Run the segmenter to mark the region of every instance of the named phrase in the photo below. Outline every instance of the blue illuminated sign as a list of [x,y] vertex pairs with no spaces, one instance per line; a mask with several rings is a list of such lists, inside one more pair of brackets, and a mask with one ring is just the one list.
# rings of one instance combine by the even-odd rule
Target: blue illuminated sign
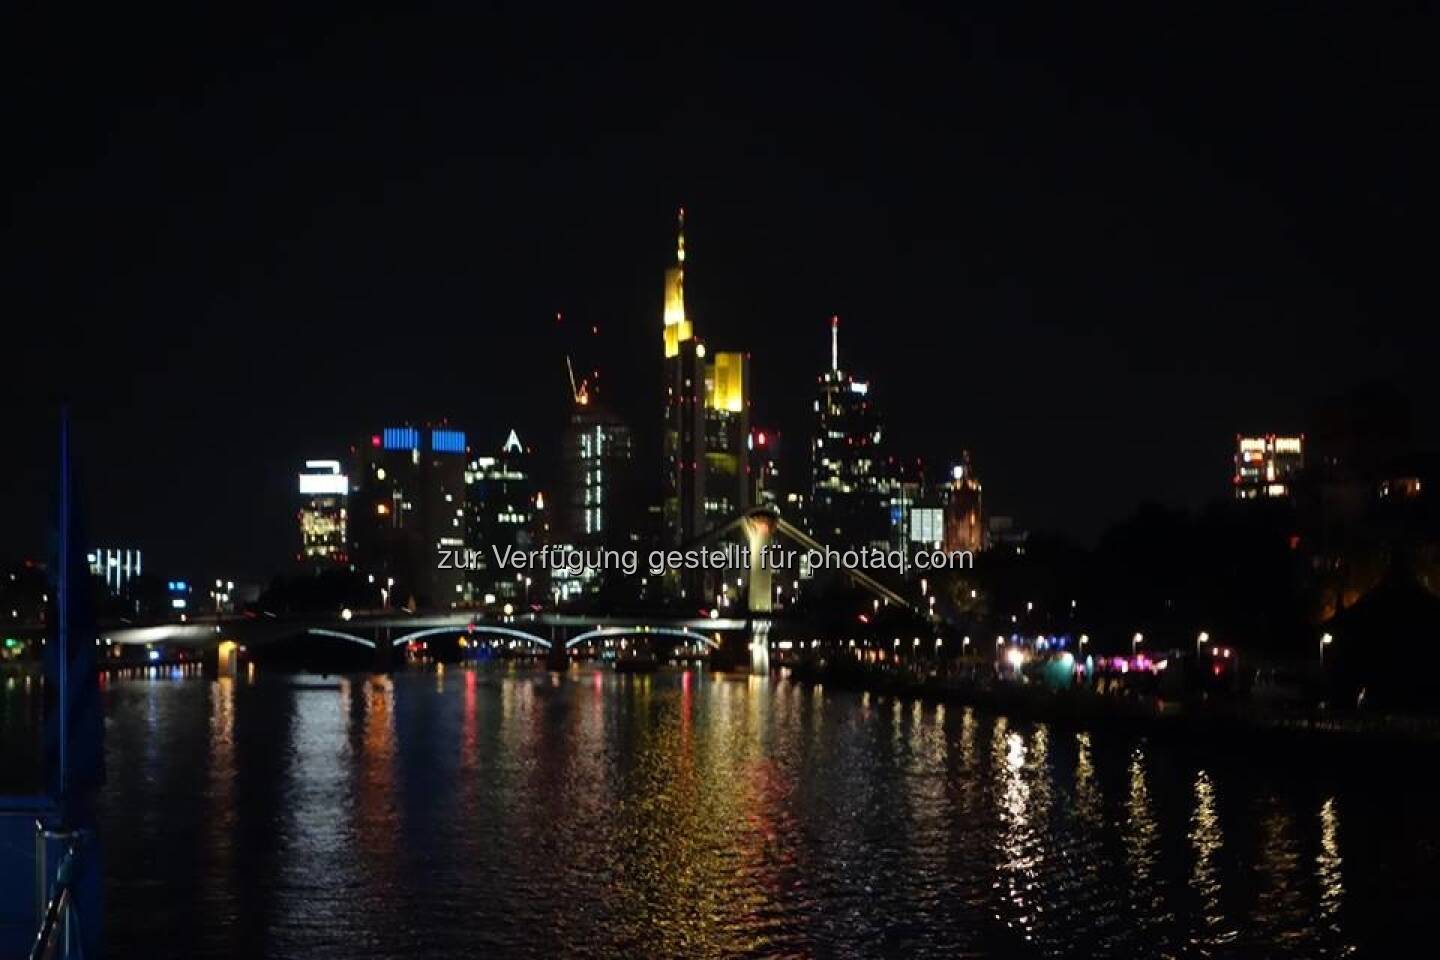
[[382,435],[382,444],[384,450],[413,450],[419,448],[419,432],[416,428],[408,427],[393,427],[384,429]]
[[463,431],[443,429],[434,429],[431,434],[432,451],[437,452],[464,453],[466,448],[465,435]]

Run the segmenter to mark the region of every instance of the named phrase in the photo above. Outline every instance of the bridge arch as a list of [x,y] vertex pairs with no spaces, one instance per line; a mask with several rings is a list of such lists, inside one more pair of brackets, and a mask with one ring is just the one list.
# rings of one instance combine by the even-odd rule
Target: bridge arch
[[312,627],[305,632],[310,635],[339,639],[364,646],[372,649],[376,649],[376,642],[356,635],[324,628]]
[[633,628],[613,627],[593,629],[580,634],[564,643],[567,650],[590,640],[614,637],[631,637],[656,635],[694,640],[702,642],[717,650],[721,644],[709,636],[687,628],[659,627],[637,627]]
[[484,634],[508,637],[514,639],[520,639],[537,644],[548,649],[552,646],[550,641],[530,633],[512,628],[481,624],[469,624],[467,625],[434,627],[408,633],[394,640],[393,645],[398,646],[430,636],[465,634]]

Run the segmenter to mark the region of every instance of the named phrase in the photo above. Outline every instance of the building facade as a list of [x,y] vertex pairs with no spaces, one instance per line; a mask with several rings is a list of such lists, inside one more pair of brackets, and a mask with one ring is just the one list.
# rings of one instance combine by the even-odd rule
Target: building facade
[[740,352],[716,352],[707,358],[705,371],[703,506],[703,529],[712,529],[729,521],[751,505],[750,460],[750,360],[748,355]]
[[962,455],[961,463],[952,466],[950,480],[941,490],[944,514],[944,535],[942,545],[945,551],[981,551],[987,547],[987,530],[983,509],[982,486],[967,452]]
[[1236,499],[1247,500],[1291,497],[1294,491],[1294,483],[1304,466],[1304,436],[1282,436],[1268,434],[1257,436],[1236,435],[1237,448],[1234,459],[1233,483]]
[[388,427],[357,449],[356,487],[352,494],[358,570],[394,583],[389,594],[395,604],[447,609],[463,603],[463,570],[455,564],[441,563],[442,557],[464,548],[466,434],[448,427]]
[[297,515],[299,531],[299,544],[297,559],[303,567],[315,571],[347,567],[350,562],[349,521],[349,479],[338,460],[307,460],[296,482],[301,502]]
[[883,436],[881,421],[871,400],[869,384],[843,372],[838,363],[838,317],[831,317],[831,367],[818,379],[818,395],[814,403],[815,427],[812,443],[812,479],[809,505],[811,534],[819,541],[839,548],[877,546],[885,550],[891,544],[892,530],[888,485],[883,473],[880,452]]
[[91,574],[103,580],[108,596],[115,597],[123,595],[132,581],[143,574],[142,555],[140,549],[120,548],[97,548],[87,553],[87,560]]
[[749,450],[751,391],[749,354],[732,351],[711,351],[695,334],[694,324],[686,312],[684,288],[685,253],[684,210],[679,211],[676,261],[665,273],[662,331],[664,401],[662,443],[661,525],[663,542],[670,547],[686,544],[715,525],[724,524],[750,505]]
[[528,603],[533,584],[525,583],[525,575],[499,570],[495,552],[510,550],[527,553],[536,546],[540,506],[543,502],[533,477],[531,451],[523,445],[513,428],[497,453],[471,458],[464,471],[465,491],[467,566],[465,573],[467,602],[473,605],[510,602],[517,606]]

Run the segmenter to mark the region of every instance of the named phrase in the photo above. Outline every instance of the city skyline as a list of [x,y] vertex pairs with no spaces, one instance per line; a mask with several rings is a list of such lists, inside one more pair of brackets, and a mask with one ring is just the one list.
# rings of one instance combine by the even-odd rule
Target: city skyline
[[[1418,252],[1433,195],[1423,178],[1403,174],[1430,154],[1407,136],[1364,147],[1338,131],[1410,122],[1421,108],[1399,61],[1318,72],[1307,46],[1283,73],[1257,52],[1243,52],[1203,91],[1188,86],[1198,44],[1169,69],[1087,22],[1065,24],[1113,66],[1077,62],[1069,38],[992,13],[953,74],[925,33],[951,39],[972,25],[894,13],[884,26],[914,46],[914,60],[896,72],[883,58],[831,58],[820,40],[859,44],[865,25],[836,18],[804,44],[806,24],[781,21],[751,70],[709,45],[628,43],[665,52],[595,80],[564,30],[540,74],[517,73],[505,54],[447,84],[425,69],[400,80],[366,66],[379,32],[369,22],[343,24],[317,54],[342,88],[276,99],[312,55],[315,36],[267,66],[243,25],[199,24],[195,53],[227,79],[194,104],[171,103],[129,122],[166,84],[164,68],[191,78],[209,67],[150,48],[130,23],[116,33],[157,56],[156,67],[84,107],[85,123],[48,138],[26,125],[19,153],[44,173],[14,181],[7,244],[19,331],[3,396],[19,423],[10,448],[37,468],[5,473],[0,524],[11,559],[43,553],[56,400],[71,397],[99,541],[138,545],[163,568],[206,564],[259,577],[290,548],[290,480],[296,461],[345,453],[325,444],[390,422],[452,419],[478,438],[519,428],[548,459],[544,435],[566,415],[565,373],[553,345],[556,312],[574,329],[600,328],[594,365],[607,371],[606,395],[636,432],[641,462],[655,462],[653,325],[662,305],[656,277],[673,256],[673,208],[689,208],[688,311],[712,342],[752,353],[756,421],[797,440],[807,434],[812,377],[828,364],[825,324],[838,313],[856,374],[874,383],[896,446],[941,469],[968,449],[986,482],[987,510],[1088,541],[1147,499],[1192,508],[1227,493],[1217,475],[1239,432],[1302,432],[1310,406],[1355,384],[1383,377],[1414,396],[1423,445],[1436,446],[1424,361],[1434,345]],[[414,14],[386,29],[460,53],[465,16]],[[1323,36],[1335,21],[1320,13],[1308,26],[1267,14],[1249,25],[1257,38]],[[1269,111],[1300,83],[1317,84],[1331,114]],[[1358,43],[1405,42],[1397,24],[1346,25]],[[1117,73],[1140,58],[1159,72],[1145,90],[1127,90]],[[429,107],[355,115],[382,91]],[[24,109],[64,110],[78,94],[58,84]],[[1135,22],[1131,39],[1168,26],[1153,12]],[[1171,136],[1171,113],[1191,124],[1185,141]],[[486,127],[456,121],[488,106]],[[94,71],[121,53],[91,50]],[[1336,178],[1370,185],[1337,196]],[[1145,467],[1105,469],[1113,455]],[[833,87],[792,82],[813,72]]]
[[0,956],[250,958],[864,956],[1402,956],[1428,934],[1440,793],[1410,783],[1440,744],[1440,678],[1425,662],[1440,634],[1440,329],[1432,250],[1440,209],[1438,5],[895,4],[667,6],[319,2],[300,5],[13,5],[0,18],[0,107],[7,143],[0,239],[0,623]]

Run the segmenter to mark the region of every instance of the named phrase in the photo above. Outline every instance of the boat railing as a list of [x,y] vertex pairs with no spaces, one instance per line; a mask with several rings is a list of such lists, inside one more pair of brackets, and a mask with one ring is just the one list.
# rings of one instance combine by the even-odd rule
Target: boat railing
[[[51,831],[41,828],[37,832],[37,901],[46,905],[28,960],[83,960],[81,944],[82,940],[75,929],[77,922],[73,893],[73,880],[76,862],[86,838],[85,831]],[[44,870],[44,852],[53,845],[63,845],[63,852],[55,868],[52,886]]]

